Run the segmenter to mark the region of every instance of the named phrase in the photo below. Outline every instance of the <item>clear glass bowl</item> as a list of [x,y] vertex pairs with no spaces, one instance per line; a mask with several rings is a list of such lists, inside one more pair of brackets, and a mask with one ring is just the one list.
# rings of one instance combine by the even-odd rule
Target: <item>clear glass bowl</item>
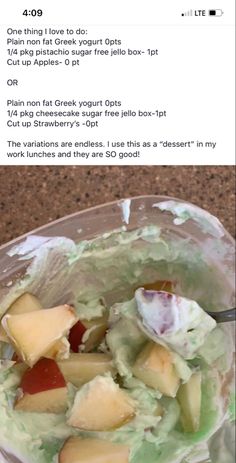
[[[24,276],[33,259],[24,260],[18,255],[8,256],[9,251],[14,247],[24,243],[27,238],[33,235],[39,235],[45,237],[66,237],[78,243],[84,240],[90,240],[100,235],[104,235],[104,241],[109,233],[125,225],[128,230],[135,230],[152,224],[162,228],[164,237],[168,239],[187,240],[195,249],[204,254],[205,258],[215,269],[212,278],[218,284],[219,290],[216,295],[210,287],[207,298],[211,294],[214,299],[213,308],[221,310],[234,306],[235,300],[235,242],[228,232],[222,227],[223,233],[220,238],[213,237],[211,233],[205,231],[199,226],[199,222],[191,218],[178,226],[173,221],[174,217],[172,213],[160,210],[152,205],[163,201],[174,200],[182,204],[190,204],[180,200],[162,196],[142,196],[131,199],[130,218],[128,225],[124,223],[120,204],[121,200],[88,209],[68,216],[39,228],[0,247],[0,301],[6,300],[15,284]],[[0,451],[0,461],[11,463],[20,463],[13,457],[6,454],[4,450]],[[197,298],[204,304],[204,292]],[[216,242],[221,243],[220,248],[215,246]],[[51,301],[55,304],[61,301]],[[201,287],[196,290],[201,292]],[[196,208],[198,212],[203,210]]]

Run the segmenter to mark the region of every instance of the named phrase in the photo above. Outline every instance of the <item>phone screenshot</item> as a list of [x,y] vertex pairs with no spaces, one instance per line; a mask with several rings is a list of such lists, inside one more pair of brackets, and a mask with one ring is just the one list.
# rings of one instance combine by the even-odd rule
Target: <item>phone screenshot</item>
[[2,2],[0,22],[0,463],[235,463],[235,284],[236,188],[235,149],[235,2],[218,0],[12,0]]

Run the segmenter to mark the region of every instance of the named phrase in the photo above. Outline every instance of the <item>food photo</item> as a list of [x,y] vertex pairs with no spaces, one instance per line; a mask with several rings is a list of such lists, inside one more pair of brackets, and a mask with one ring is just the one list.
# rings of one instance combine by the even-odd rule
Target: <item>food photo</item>
[[[12,167],[0,168],[1,190],[0,306],[0,463],[234,463],[235,349],[235,176],[234,169],[227,167],[128,167],[57,167]],[[15,194],[14,204],[10,205]]]

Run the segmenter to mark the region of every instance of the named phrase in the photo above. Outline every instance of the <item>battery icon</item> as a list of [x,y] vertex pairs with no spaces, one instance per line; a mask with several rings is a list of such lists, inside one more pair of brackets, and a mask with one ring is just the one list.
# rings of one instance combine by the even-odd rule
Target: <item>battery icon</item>
[[219,17],[223,15],[223,11],[220,9],[216,9],[214,10],[209,10],[208,12],[209,16],[215,16]]

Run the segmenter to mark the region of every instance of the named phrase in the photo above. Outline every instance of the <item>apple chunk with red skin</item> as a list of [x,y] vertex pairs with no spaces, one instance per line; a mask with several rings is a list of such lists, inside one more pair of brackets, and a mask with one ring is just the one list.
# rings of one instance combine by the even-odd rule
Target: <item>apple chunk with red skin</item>
[[77,321],[75,325],[71,328],[68,339],[70,344],[71,349],[74,353],[78,353],[79,347],[82,343],[82,339],[85,332],[86,332],[86,328],[80,320],[78,321]]
[[[78,353],[80,346],[83,346],[83,352],[90,352],[99,345],[105,335],[106,331],[108,327],[108,316],[109,315],[105,314],[101,317],[95,318],[91,320],[79,320],[71,329],[69,335],[69,340],[71,348],[73,352]],[[83,343],[83,338],[87,330],[90,330],[87,338]]]
[[63,413],[67,407],[67,389],[65,380],[60,370],[55,361],[51,359],[43,358],[38,361],[32,368],[28,368],[23,374],[20,385],[22,392],[16,401],[14,409],[20,411],[47,413]]
[[53,308],[34,311],[35,312],[14,315],[8,314],[3,317],[2,324],[17,353],[25,363],[31,367],[53,347],[62,337],[68,333],[70,329],[76,322],[76,315],[74,309],[68,305],[63,305]]
[[82,439],[79,437],[70,437],[65,443],[59,454],[59,463],[128,463],[130,450],[128,446],[123,444],[110,442],[108,441],[92,438],[88,438]]

